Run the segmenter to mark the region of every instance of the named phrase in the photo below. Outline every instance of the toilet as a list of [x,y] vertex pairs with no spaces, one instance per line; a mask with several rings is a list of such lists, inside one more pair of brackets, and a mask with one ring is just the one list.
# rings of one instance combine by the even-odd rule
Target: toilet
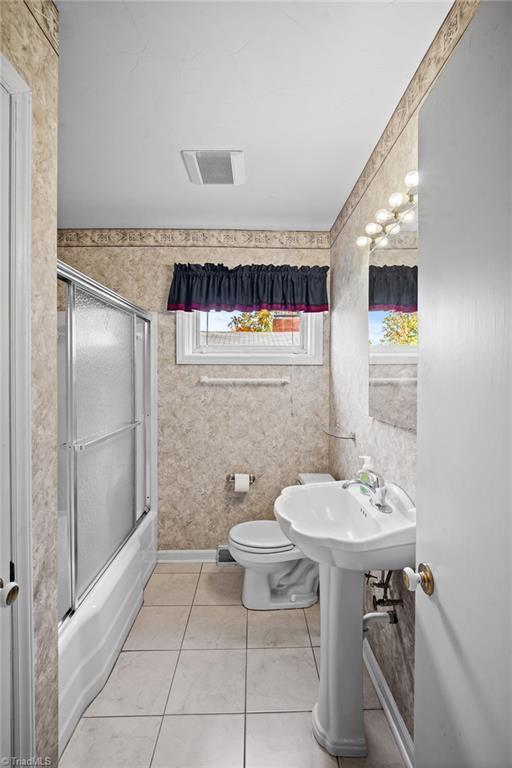
[[[304,608],[312,605],[318,600],[318,564],[308,559],[297,546],[292,543],[282,531],[276,520],[258,520],[240,523],[231,528],[229,535],[229,549],[232,557],[245,568],[242,597],[242,601],[246,608],[256,610],[273,610],[291,608]],[[299,484],[304,484],[335,481],[331,475],[320,473],[300,473],[298,479]]]

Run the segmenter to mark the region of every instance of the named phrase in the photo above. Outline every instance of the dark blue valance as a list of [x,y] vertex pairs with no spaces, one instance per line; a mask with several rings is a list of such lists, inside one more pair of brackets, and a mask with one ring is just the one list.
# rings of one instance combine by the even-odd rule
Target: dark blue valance
[[399,265],[381,267],[370,265],[369,270],[369,310],[385,310],[409,313],[417,311],[418,283],[418,270],[417,266],[412,267]]
[[215,310],[248,312],[261,310],[282,311],[320,312],[328,311],[328,303],[326,279],[328,270],[328,266],[304,266],[246,265],[229,268],[221,264],[176,264],[166,309],[188,311],[198,310],[203,311]]

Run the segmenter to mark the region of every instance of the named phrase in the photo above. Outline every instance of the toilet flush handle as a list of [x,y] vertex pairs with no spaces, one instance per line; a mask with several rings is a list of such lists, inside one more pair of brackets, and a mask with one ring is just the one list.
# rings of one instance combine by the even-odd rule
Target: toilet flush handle
[[420,563],[417,572],[412,568],[408,567],[405,567],[402,574],[405,587],[410,591],[416,591],[417,587],[421,586],[426,595],[431,596],[434,591],[434,577],[430,567],[428,564]]

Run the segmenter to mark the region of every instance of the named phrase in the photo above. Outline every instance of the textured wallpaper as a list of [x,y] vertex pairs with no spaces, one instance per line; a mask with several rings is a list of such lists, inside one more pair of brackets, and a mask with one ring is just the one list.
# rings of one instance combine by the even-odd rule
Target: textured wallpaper
[[[230,526],[245,520],[273,517],[273,502],[283,487],[296,483],[298,472],[326,472],[328,464],[328,440],[322,429],[328,422],[328,318],[324,324],[324,366],[199,366],[175,364],[175,315],[164,311],[174,262],[217,262],[231,266],[247,263],[324,265],[330,263],[328,233],[261,233],[167,230],[88,230],[59,232],[59,258],[146,309],[158,312],[158,365],[159,549],[206,549],[226,542]],[[199,384],[199,376],[221,377],[290,376],[291,384],[280,387],[207,386]],[[255,473],[257,479],[246,495],[235,494],[226,480],[226,475],[235,472]],[[187,244],[158,245],[162,242],[183,243]]]
[[58,711],[57,604],[57,463],[56,342],[56,237],[57,215],[57,78],[58,60],[56,52],[57,12],[52,3],[40,1],[27,4],[20,0],[1,0],[0,5],[1,34],[0,50],[32,90],[33,115],[32,228],[32,421],[33,566],[36,744],[37,756],[51,758],[53,767],[57,766]]
[[[378,421],[369,417],[368,359],[368,254],[366,249],[357,248],[355,241],[367,222],[374,220],[375,211],[384,206],[392,191],[403,191],[403,178],[407,171],[417,167],[417,118],[412,118],[332,246],[331,263],[331,420],[344,430],[356,432],[357,443],[330,439],[330,471],[340,477],[352,477],[360,465],[359,455],[366,454],[372,456],[372,465],[386,478],[403,486],[415,498],[416,447],[416,434]],[[395,594],[404,597],[404,607],[398,609],[400,624],[371,628],[370,641],[408,727],[413,730],[413,703],[414,597],[409,593],[402,594],[400,574],[396,574],[393,584]],[[367,610],[372,610],[371,591],[367,589]]]

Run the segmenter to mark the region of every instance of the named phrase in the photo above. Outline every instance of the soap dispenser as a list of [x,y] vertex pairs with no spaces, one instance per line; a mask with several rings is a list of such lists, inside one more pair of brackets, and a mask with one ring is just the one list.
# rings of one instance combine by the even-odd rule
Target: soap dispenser
[[363,463],[360,469],[360,471],[364,471],[371,470],[371,456],[367,455],[362,455],[358,458],[363,461]]

